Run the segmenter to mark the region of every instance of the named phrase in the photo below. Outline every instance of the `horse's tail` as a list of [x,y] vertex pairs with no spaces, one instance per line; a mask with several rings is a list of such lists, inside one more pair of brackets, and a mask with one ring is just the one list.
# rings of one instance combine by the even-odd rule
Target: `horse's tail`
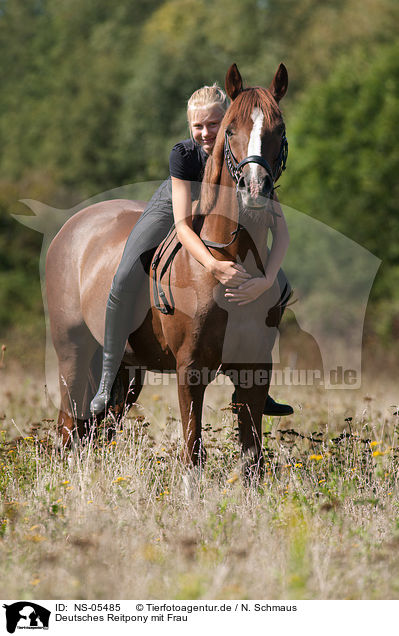
[[30,199],[21,199],[20,201],[34,212],[34,215],[19,215],[13,214],[12,217],[22,224],[47,236],[49,235],[54,236],[71,215],[71,210],[65,210],[54,208],[43,203],[42,202]]

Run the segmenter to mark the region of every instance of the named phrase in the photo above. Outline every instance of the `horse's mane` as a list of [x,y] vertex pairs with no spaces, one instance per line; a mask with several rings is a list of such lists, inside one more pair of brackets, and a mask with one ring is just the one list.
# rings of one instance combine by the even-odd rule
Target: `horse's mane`
[[255,107],[260,108],[263,112],[266,123],[269,127],[277,120],[281,119],[281,112],[279,107],[269,90],[261,87],[246,88],[237,96],[228,109],[221,123],[212,154],[209,158],[206,164],[201,192],[201,214],[208,214],[214,206],[217,198],[218,186],[220,182],[224,158],[224,144],[225,132],[229,125],[234,124],[239,126],[249,119]]

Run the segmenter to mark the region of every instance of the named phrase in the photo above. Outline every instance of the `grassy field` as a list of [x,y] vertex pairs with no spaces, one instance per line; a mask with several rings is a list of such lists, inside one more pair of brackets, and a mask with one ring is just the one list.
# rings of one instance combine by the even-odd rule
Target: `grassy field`
[[1,369],[0,446],[0,598],[39,599],[121,599],[138,598],[201,599],[390,599],[399,597],[398,417],[386,386],[377,387],[365,394],[359,391],[314,392],[302,389],[275,389],[274,396],[294,403],[295,416],[283,420],[264,418],[264,443],[267,460],[266,475],[257,489],[245,488],[240,477],[240,453],[236,438],[236,421],[228,406],[232,388],[212,385],[208,390],[204,415],[204,438],[209,458],[193,502],[184,497],[179,459],[180,427],[175,386],[144,389],[140,403],[125,416],[122,428],[110,444],[101,437],[71,451],[57,451],[53,443],[55,410],[47,398],[42,380],[5,367]]

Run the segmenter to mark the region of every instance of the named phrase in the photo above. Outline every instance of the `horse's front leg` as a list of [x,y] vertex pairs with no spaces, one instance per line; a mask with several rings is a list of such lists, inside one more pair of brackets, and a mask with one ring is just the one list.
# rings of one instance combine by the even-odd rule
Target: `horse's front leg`
[[239,438],[241,444],[244,461],[244,478],[248,481],[257,481],[262,475],[264,464],[264,460],[262,450],[262,422],[263,408],[267,394],[267,388],[263,386],[256,386],[249,388],[238,385],[236,387],[236,396],[238,411]]
[[206,452],[202,442],[201,430],[202,426],[202,411],[204,394],[206,386],[202,381],[199,369],[193,369],[192,364],[188,365],[183,363],[178,366],[178,392],[183,432],[183,446],[181,456],[183,463],[189,468],[198,466],[200,468],[206,460]]

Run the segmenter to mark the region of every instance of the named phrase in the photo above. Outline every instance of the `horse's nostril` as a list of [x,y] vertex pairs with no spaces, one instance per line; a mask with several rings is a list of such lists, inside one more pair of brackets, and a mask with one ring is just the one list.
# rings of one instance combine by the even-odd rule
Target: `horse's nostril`
[[269,194],[272,189],[273,185],[273,182],[271,178],[267,175],[265,178],[262,190],[263,194]]
[[240,189],[244,189],[246,188],[246,184],[245,177],[243,176],[241,176],[238,182],[238,188]]

